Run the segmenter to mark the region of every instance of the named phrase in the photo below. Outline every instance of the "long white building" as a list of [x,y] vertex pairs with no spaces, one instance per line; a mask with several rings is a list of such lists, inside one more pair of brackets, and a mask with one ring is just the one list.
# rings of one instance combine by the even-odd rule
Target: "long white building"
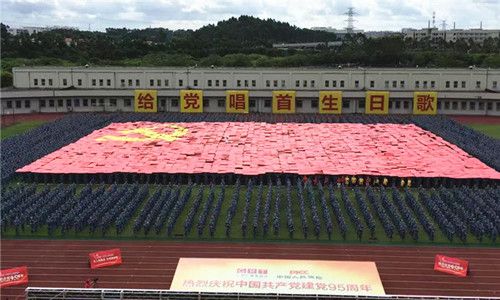
[[438,114],[500,115],[500,69],[421,69],[417,68],[383,69],[269,68],[183,68],[163,67],[159,68],[83,67],[23,67],[13,69],[14,87],[1,90],[1,114],[5,115],[22,113],[43,112],[133,111],[134,89],[153,89],[158,91],[158,107],[160,112],[179,112],[179,90],[184,89],[200,89],[204,91],[204,112],[225,112],[225,90],[248,90],[250,98],[250,112],[272,112],[271,101],[273,90],[296,90],[296,113],[318,113],[318,92],[324,90],[343,90],[343,113],[364,113],[365,95],[367,90],[390,91],[389,113],[404,114],[412,113],[413,91],[438,91]]
[[430,28],[416,29],[403,29],[403,33],[405,38],[411,38],[415,40],[421,40],[427,38],[431,40],[436,40],[441,39],[447,42],[455,42],[458,40],[463,39],[467,41],[471,40],[477,43],[482,44],[486,38],[500,38],[500,29],[452,29],[442,30],[435,27]]

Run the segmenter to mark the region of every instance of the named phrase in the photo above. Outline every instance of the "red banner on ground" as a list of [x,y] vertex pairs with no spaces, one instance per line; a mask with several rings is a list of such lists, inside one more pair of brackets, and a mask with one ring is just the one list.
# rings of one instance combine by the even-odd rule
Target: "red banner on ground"
[[442,255],[436,255],[435,259],[434,270],[462,277],[466,277],[468,268],[468,261],[462,260],[457,258],[449,257]]
[[120,265],[122,262],[121,252],[120,249],[109,249],[111,250],[107,250],[90,253],[89,254],[90,265],[91,269],[93,269],[110,266],[115,265]]
[[485,178],[500,179],[500,172],[493,169],[456,146],[431,133],[411,124],[378,124],[326,123],[320,124],[296,123],[213,122],[178,123],[133,122],[129,123],[113,123],[22,168],[18,172],[61,174],[108,174],[112,173],[171,174],[180,173],[193,174],[206,173],[254,175],[270,173],[281,173],[305,175],[323,174],[330,175],[361,175],[407,177]]
[[28,283],[28,268],[25,266],[21,266],[23,267],[19,267],[8,269],[0,270],[0,288]]

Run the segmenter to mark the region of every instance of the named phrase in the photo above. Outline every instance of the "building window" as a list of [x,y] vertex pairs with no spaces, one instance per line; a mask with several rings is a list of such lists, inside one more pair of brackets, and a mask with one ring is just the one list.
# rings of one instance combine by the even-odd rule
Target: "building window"
[[132,103],[131,99],[124,99],[124,105],[125,107],[129,107],[133,104],[130,103]]
[[332,87],[337,87],[337,82],[338,81],[334,80],[332,82]]
[[355,82],[355,88],[359,88],[359,82],[357,79]]
[[[78,86],[81,86],[82,84],[82,79],[78,79],[77,82]],[[124,83],[124,80],[122,80],[123,83],[122,86],[126,85]]]
[[[388,108],[391,109],[393,108],[393,101],[391,100],[389,100],[389,103]],[[362,107],[361,105],[360,108]]]
[[458,81],[454,81],[453,86],[454,88],[458,88]]
[[196,79],[193,80],[193,84],[196,88],[198,85],[198,80]]
[[207,83],[208,87],[211,87],[212,85],[212,80],[208,80]]
[[307,87],[307,80],[303,80],[303,87]]
[[298,99],[296,101],[296,108],[302,108],[303,106],[303,101]]
[[252,80],[251,83],[252,87],[256,87],[256,80]]
[[466,81],[462,81],[461,84],[461,86],[462,88],[466,88]]
[[325,80],[325,85],[324,83],[325,87],[329,87],[329,81],[327,80]]
[[38,79],[34,79],[34,86],[37,86],[38,84]]
[[66,106],[71,107],[72,105],[72,100],[70,99],[66,99]]
[[99,79],[99,86],[103,86],[103,79]]
[[266,99],[264,102],[264,107],[271,107],[271,103],[272,103],[270,99]]
[[404,109],[408,109],[409,107],[409,102],[408,101],[404,101],[403,103],[403,107]]
[[404,88],[405,86],[405,81],[400,81],[400,88]]
[[445,101],[445,109],[448,110],[450,109],[450,102],[449,101]]
[[300,82],[301,81],[297,80],[295,82],[295,87],[300,87]]
[[387,79],[384,83],[384,87],[387,88],[389,88],[389,82]]
[[256,102],[255,99],[250,99],[249,102],[249,107],[255,107],[256,106]]
[[435,81],[431,81],[431,88],[435,88]]
[[493,109],[493,103],[492,102],[488,102],[487,105],[487,109],[488,111]]
[[497,102],[496,105],[496,111],[500,111],[500,102]]
[[423,81],[423,88],[427,88],[427,86],[428,82],[427,81]]
[[203,102],[203,107],[209,107],[210,105],[210,100],[208,99],[204,99]]
[[67,86],[67,79],[64,78],[63,81],[63,85],[66,86]]
[[343,88],[345,84],[344,80],[341,80],[340,83],[340,87],[342,87]]
[[375,83],[372,79],[370,82],[370,88],[374,88],[375,87]]
[[80,99],[74,99],[74,105],[75,107],[79,107],[80,105]]
[[469,109],[471,110],[475,110],[475,102],[474,101],[470,101],[469,104]]
[[315,86],[315,81],[313,80],[312,79],[310,85],[313,89]]
[[53,80],[52,79],[48,79],[49,86],[52,86],[53,84]]
[[248,80],[244,80],[244,86],[247,87],[248,87]]
[[129,79],[128,82],[128,86],[131,87],[133,83],[132,79]]
[[270,87],[270,80],[266,80],[266,87]]
[[476,88],[479,89],[481,85],[481,82],[480,81],[476,81]]
[[43,100],[39,100],[39,103],[40,107],[46,107],[46,101],[42,99]]
[[64,105],[63,100],[63,99],[58,99],[58,107],[63,107],[63,103]]
[[157,79],[157,86],[161,86],[161,80],[159,79]]
[[49,107],[55,107],[55,101],[52,99],[50,99],[49,102]]
[[452,104],[452,108],[453,110],[457,110],[458,108],[458,102],[457,101],[453,101]]
[[419,81],[415,81],[415,88],[419,88],[420,86],[420,82]]
[[135,80],[135,85],[138,86],[140,86],[140,80],[138,79]]
[[496,89],[497,87],[497,81],[493,81],[492,84],[492,88]]
[[319,100],[315,99],[311,101],[311,108],[317,108],[318,106],[318,101]]
[[[223,80],[222,83],[223,87],[226,87],[227,85],[227,80]],[[252,81],[254,86],[256,85],[254,85],[255,81],[255,80]]]
[[102,99],[99,99],[98,104],[99,102],[99,106],[104,106],[104,99],[100,98]]
[[88,99],[83,99],[83,106],[87,107],[88,105]]
[[437,109],[440,110],[441,108],[441,101],[438,100],[437,105]]
[[25,100],[25,108],[30,108],[31,106],[31,101],[29,100]]
[[169,85],[169,80],[167,79],[164,80],[164,84],[167,88]]
[[241,80],[237,80],[237,87],[241,87]]
[[484,102],[482,101],[480,101],[478,105],[478,109],[480,110],[484,110]]
[[399,101],[395,101],[395,107],[396,109],[400,109],[401,107],[401,102]]
[[215,86],[218,87],[219,87],[220,80],[219,82],[219,80],[215,80]]
[[467,104],[467,102],[465,101],[461,101],[461,110],[466,110]]
[[392,86],[393,88],[397,88],[397,81],[392,81]]
[[176,99],[172,99],[171,102],[171,106],[174,107],[178,107],[179,105],[179,101],[176,97]]
[[44,80],[46,79],[41,79],[41,85],[44,86],[45,86],[46,81]]
[[446,81],[445,87],[448,88],[450,88],[450,81]]
[[91,106],[96,106],[96,99],[91,99]]
[[350,105],[350,104],[349,100],[342,100],[342,107],[346,109],[349,109]]
[[16,108],[22,108],[22,104],[20,100],[16,100]]
[[278,87],[278,80],[273,80],[273,85],[274,87]]
[[150,79],[150,86],[154,86],[154,79]]
[[117,100],[115,99],[111,99],[109,100],[110,104],[108,105],[113,106],[117,106]]
[[183,86],[183,80],[181,79],[178,80],[178,85],[181,86]]
[[281,80],[281,87],[283,87],[284,88],[286,84],[285,80]]
[[92,86],[96,86],[96,81],[97,83],[96,79],[92,79]]
[[220,99],[216,102],[218,103],[218,107],[225,107],[225,100],[224,99]]

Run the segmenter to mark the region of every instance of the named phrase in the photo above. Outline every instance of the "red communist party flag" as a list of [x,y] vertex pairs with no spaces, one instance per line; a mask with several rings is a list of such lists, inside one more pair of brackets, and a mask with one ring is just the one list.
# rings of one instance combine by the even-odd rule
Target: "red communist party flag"
[[454,275],[461,277],[466,277],[468,268],[468,261],[462,260],[457,258],[449,257],[442,255],[436,255],[435,259],[434,270]]
[[111,249],[109,250],[99,251],[97,252],[89,253],[90,267],[92,269],[116,265],[120,265],[122,262],[121,252],[120,249]]
[[19,267],[8,269],[0,270],[0,288],[28,283],[28,268],[25,266],[21,266],[23,267]]

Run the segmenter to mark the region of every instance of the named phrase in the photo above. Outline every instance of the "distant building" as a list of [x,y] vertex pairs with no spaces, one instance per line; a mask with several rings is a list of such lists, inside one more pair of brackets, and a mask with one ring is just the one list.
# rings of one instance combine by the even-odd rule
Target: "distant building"
[[47,31],[59,29],[65,29],[78,30],[78,28],[72,27],[59,27],[61,26],[45,27],[25,26],[26,27],[16,28],[10,27],[6,30],[11,34],[16,35],[23,33],[28,33],[26,34],[31,35],[33,34]]
[[362,33],[368,38],[380,38],[392,36],[400,36],[404,35],[400,32],[390,31],[369,31]]
[[342,45],[342,41],[333,41],[329,42],[317,42],[295,43],[277,43],[273,44],[273,48],[282,49],[282,50],[293,49],[314,49],[320,47],[338,47]]
[[359,33],[364,34],[364,32],[363,30],[337,29],[330,27],[312,27],[311,30],[322,31],[323,31],[336,34],[339,39],[343,39],[348,35],[354,35]]
[[429,27],[431,28],[415,29],[409,28],[405,28],[401,31],[406,39],[411,38],[415,40],[420,40],[428,38],[431,40],[437,40],[441,39],[447,42],[455,42],[460,39],[468,40],[472,39],[475,43],[483,43],[485,39],[490,38],[500,38],[500,29],[490,29],[492,30],[484,29],[454,29],[442,30],[435,27]]

